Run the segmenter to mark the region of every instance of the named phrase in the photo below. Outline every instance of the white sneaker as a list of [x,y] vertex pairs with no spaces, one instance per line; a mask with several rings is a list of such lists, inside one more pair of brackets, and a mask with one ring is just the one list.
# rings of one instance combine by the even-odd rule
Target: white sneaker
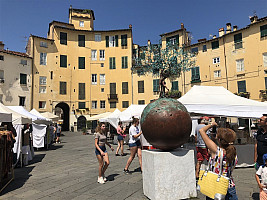
[[102,176],[104,181],[105,181],[106,183],[107,179],[104,175]]
[[102,176],[100,177],[98,177],[98,183],[102,184],[106,183],[105,182]]

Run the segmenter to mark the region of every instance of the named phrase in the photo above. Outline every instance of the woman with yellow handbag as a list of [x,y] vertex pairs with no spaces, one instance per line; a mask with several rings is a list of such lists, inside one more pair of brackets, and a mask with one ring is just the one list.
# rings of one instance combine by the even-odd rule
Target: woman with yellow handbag
[[[235,185],[233,181],[232,172],[234,168],[237,163],[237,160],[236,149],[233,144],[236,138],[236,133],[232,130],[228,128],[218,128],[216,137],[218,141],[219,146],[218,146],[210,139],[206,133],[207,130],[214,126],[218,126],[216,122],[212,122],[212,123],[206,126],[199,130],[200,134],[202,137],[206,145],[210,152],[211,156],[210,160],[209,161],[209,172],[217,174],[219,174],[219,178],[216,179],[219,180],[221,176],[222,177],[226,177],[226,181],[229,177],[229,186],[227,181],[228,188],[227,193],[225,197],[226,200],[237,200],[238,198],[236,194],[236,192]],[[206,200],[213,199],[207,196]],[[216,195],[212,198],[216,199]],[[201,179],[201,177],[198,178]]]

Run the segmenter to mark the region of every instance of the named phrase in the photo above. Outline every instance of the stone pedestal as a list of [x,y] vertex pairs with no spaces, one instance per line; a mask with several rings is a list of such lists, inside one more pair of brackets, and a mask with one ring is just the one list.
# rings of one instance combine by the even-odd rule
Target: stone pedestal
[[197,196],[195,176],[194,151],[180,148],[169,152],[165,152],[160,150],[143,150],[142,153],[143,179],[143,187],[144,195],[153,200],[167,200],[184,199]]

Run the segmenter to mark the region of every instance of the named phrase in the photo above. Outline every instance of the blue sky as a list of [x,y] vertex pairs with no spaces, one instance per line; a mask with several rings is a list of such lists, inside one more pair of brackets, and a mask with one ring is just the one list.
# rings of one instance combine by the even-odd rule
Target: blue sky
[[149,38],[152,43],[158,43],[161,34],[167,32],[179,29],[182,22],[187,30],[191,32],[193,37],[193,43],[197,42],[198,39],[205,38],[209,39],[210,35],[218,35],[219,28],[226,27],[227,22],[242,28],[250,24],[249,17],[256,11],[259,18],[267,16],[267,0],[176,0],[81,0],[0,0],[0,41],[5,42],[5,48],[15,51],[25,52],[26,41],[30,34],[46,37],[49,23],[54,20],[64,22],[68,22],[68,10],[71,4],[73,8],[86,9],[90,9],[94,11],[95,17],[94,26],[95,30],[124,29],[129,27],[129,23],[133,25],[133,42],[140,45],[146,45]]

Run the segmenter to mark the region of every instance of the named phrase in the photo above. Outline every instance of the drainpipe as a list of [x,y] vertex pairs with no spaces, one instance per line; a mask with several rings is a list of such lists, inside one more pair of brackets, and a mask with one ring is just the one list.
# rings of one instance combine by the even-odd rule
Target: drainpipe
[[223,37],[223,41],[224,53],[224,57],[225,67],[226,81],[227,89],[226,87],[227,91],[229,87],[228,82],[228,74],[226,60],[225,46],[225,37]]
[[32,52],[33,50],[32,57],[32,86],[31,91],[32,89],[31,96],[31,111],[33,108],[33,98],[34,94],[33,96],[34,90],[34,59],[35,61],[34,56],[34,37],[30,36],[32,37],[33,44],[32,45]]

